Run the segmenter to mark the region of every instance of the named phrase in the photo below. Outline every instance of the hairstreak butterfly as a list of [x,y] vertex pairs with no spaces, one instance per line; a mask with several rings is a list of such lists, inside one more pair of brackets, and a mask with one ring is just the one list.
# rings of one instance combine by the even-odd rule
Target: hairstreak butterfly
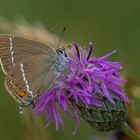
[[2,34],[1,36],[0,34],[0,53],[1,65],[4,72],[6,74],[5,83],[6,88],[8,91],[16,101],[20,103],[20,107],[24,106],[28,106],[32,104],[34,104],[36,97],[49,89],[52,83],[54,78],[59,76],[59,74],[64,68],[68,59],[64,49],[62,48],[56,48],[56,49],[46,44],[44,44],[40,42],[28,39],[19,37],[14,35],[6,35]]

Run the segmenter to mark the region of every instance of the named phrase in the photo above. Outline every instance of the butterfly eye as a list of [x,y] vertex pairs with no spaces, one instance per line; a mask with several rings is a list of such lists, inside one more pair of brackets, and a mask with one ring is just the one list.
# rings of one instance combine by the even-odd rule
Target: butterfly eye
[[62,48],[58,50],[59,53],[64,54],[65,54],[65,52]]
[[62,50],[58,51],[63,54],[65,52]]

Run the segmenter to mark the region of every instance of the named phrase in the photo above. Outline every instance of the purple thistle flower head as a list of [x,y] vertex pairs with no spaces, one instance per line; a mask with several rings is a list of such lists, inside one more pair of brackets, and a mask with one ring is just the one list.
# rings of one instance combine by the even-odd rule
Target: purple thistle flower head
[[47,125],[45,126],[49,126],[52,121],[55,120],[56,125],[56,129],[58,129],[59,124],[63,126],[64,126],[63,121],[58,110],[58,106],[65,112],[69,114],[70,116],[74,118],[76,126],[78,126],[80,122],[79,119],[76,106],[80,104],[81,104],[88,108],[91,106],[95,106],[95,107],[99,108],[102,106],[102,102],[97,98],[98,95],[107,99],[111,104],[115,104],[113,99],[109,91],[110,90],[123,101],[124,101],[128,102],[129,100],[125,95],[124,91],[120,86],[126,82],[122,79],[120,74],[119,72],[122,68],[121,64],[117,62],[113,62],[106,60],[109,57],[117,51],[114,51],[102,57],[98,58],[96,58],[92,57],[92,46],[91,42],[88,51],[80,47],[75,43],[73,43],[72,48],[72,54],[71,54],[69,62],[68,62],[65,70],[60,74],[59,78],[54,81],[55,82],[55,86],[49,91],[45,93],[40,96],[35,108],[32,110],[35,112],[35,116],[42,114],[40,113],[44,113],[47,121]]

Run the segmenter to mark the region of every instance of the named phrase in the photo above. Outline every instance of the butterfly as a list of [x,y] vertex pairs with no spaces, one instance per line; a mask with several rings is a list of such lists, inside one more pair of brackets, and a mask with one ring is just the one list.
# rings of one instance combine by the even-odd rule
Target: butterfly
[[64,68],[67,62],[68,58],[64,48],[58,48],[56,49],[46,44],[36,41],[20,37],[13,35],[4,34],[0,35],[0,53],[1,65],[2,69],[6,76],[5,81],[5,86],[8,91],[17,102],[19,102],[20,106],[20,107],[33,105],[37,96],[43,93],[49,89],[52,84],[55,77],[59,77],[60,72],[63,71]]

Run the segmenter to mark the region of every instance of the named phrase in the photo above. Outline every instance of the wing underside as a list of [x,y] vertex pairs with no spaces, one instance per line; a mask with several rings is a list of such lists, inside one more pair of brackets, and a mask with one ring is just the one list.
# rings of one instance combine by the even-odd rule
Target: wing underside
[[10,35],[0,35],[0,52],[1,64],[6,75],[5,84],[5,85],[7,89],[14,98],[15,99],[19,102],[21,102],[21,100],[18,94],[20,90],[20,94],[21,93],[25,92],[27,96],[32,96],[32,94],[41,94],[47,90],[50,86],[53,80],[53,74],[55,58],[56,53],[54,49],[49,47],[48,46],[38,42]]

